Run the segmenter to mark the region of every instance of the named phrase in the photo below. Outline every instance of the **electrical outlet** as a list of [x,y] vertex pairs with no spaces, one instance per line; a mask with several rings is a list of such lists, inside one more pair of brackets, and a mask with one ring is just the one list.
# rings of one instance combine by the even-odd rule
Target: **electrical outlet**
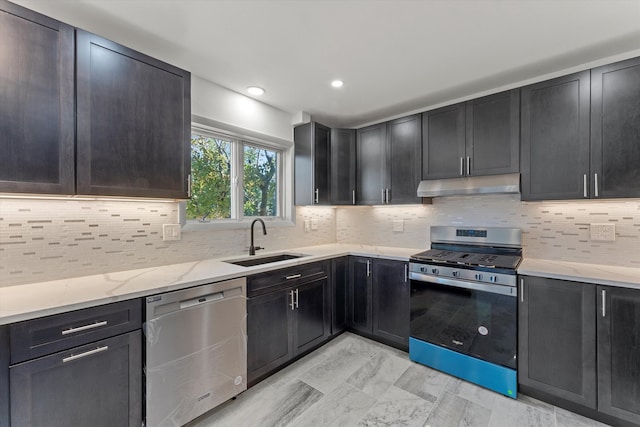
[[319,220],[315,218],[311,220],[311,229],[314,230],[318,230],[319,226]]
[[593,241],[615,241],[615,224],[611,223],[594,223],[590,225],[590,239]]
[[404,220],[393,220],[393,231],[396,232],[403,232],[404,230]]
[[176,241],[181,239],[181,224],[163,224],[162,228],[163,230],[163,241]]
[[309,232],[311,228],[310,225],[310,220],[306,219],[308,220],[304,220],[304,230],[305,232]]

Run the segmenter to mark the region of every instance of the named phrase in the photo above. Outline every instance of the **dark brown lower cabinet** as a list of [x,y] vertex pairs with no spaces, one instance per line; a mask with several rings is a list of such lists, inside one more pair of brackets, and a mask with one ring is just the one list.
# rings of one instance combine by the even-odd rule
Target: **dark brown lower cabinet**
[[602,412],[630,422],[636,425],[640,425],[640,290],[612,287],[599,286],[597,290],[598,294],[597,323],[598,349],[598,409]]
[[615,426],[640,426],[640,290],[537,277],[522,276],[520,280],[518,372],[518,380],[520,391],[526,394]]
[[11,426],[39,426],[58,427],[81,426],[104,427],[122,426],[139,427],[142,422],[142,390],[141,331],[138,330],[18,364],[10,367]]
[[347,304],[348,298],[349,270],[349,257],[336,258],[331,260],[331,311],[332,315],[331,336],[336,335],[342,332],[346,329],[348,320],[348,308]]
[[408,350],[410,307],[409,303],[410,289],[408,277],[408,263],[404,262],[385,259],[360,257],[350,257],[349,307],[349,328],[364,335],[404,350]]
[[297,277],[289,286],[286,282],[274,283],[272,291],[264,293],[264,286],[260,291],[260,295],[252,296],[252,282],[262,282],[263,278],[258,275],[248,279],[249,287],[247,305],[248,364],[247,368],[248,384],[251,386],[297,357],[321,344],[329,338],[331,327],[331,310],[329,302],[329,281],[326,273],[320,274],[310,270],[310,277],[305,280],[305,270],[295,274],[274,272],[264,273],[276,278]]

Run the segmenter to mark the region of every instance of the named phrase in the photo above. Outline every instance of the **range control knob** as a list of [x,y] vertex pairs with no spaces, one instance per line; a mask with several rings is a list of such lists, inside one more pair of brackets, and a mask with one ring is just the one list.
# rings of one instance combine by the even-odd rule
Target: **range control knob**
[[483,279],[483,275],[478,273],[479,274],[475,274],[475,280],[480,281],[484,280]]
[[489,281],[493,283],[496,283],[497,281],[497,277],[495,275],[491,275],[490,277],[489,275]]
[[452,274],[453,277],[460,277],[460,272],[458,271],[453,271]]
[[439,274],[439,270],[436,268],[432,268],[431,271],[431,273],[435,275]]
[[428,271],[427,267],[420,267],[420,272],[423,272],[424,273]]

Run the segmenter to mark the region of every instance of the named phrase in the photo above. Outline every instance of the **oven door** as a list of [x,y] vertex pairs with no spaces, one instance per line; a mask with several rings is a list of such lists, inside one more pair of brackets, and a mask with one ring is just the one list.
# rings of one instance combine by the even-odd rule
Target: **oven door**
[[517,338],[517,287],[494,285],[444,278],[434,277],[411,272],[411,309],[410,332],[411,337],[516,370]]

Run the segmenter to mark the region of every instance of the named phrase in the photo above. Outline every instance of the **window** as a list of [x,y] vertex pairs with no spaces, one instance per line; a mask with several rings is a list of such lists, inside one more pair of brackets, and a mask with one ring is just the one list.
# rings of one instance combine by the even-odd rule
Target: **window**
[[278,144],[227,135],[204,128],[193,127],[191,139],[191,199],[184,204],[183,211],[186,225],[224,224],[228,227],[259,217],[272,220],[291,220],[292,215],[287,213],[287,207],[292,207],[292,203],[286,201],[287,190],[286,185],[289,159],[292,155],[292,149]]

